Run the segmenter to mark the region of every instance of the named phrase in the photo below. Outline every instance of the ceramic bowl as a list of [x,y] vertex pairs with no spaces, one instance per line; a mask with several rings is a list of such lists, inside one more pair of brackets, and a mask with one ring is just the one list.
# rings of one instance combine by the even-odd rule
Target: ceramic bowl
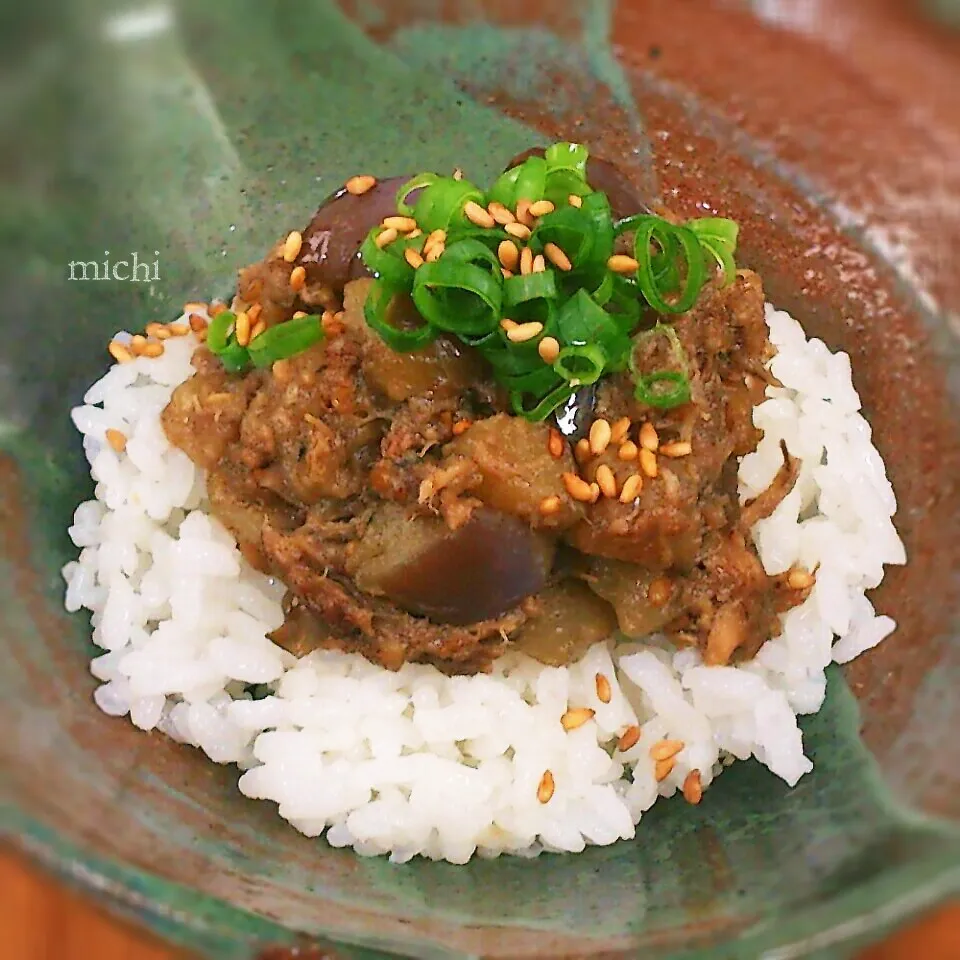
[[[15,843],[54,870],[177,942],[215,957],[242,959],[299,942],[340,957],[620,958],[689,955],[792,957],[849,947],[937,901],[957,887],[960,858],[957,732],[960,728],[960,270],[960,41],[907,2],[583,0],[579,3],[401,0],[285,2],[64,0],[20,5],[3,16],[2,351],[0,363],[0,626],[4,647],[0,720],[8,831]],[[874,602],[901,624],[889,642],[830,680],[827,705],[803,729],[816,769],[792,791],[752,762],[731,769],[698,808],[667,801],[645,818],[637,840],[576,855],[451,865],[363,859],[295,834],[268,806],[240,798],[232,771],[206,763],[198,753],[100,714],[91,701],[89,623],[63,613],[59,569],[72,552],[65,533],[73,508],[91,489],[67,412],[108,361],[103,347],[116,328],[172,317],[185,300],[231,288],[232,274],[354,172],[384,174],[461,165],[482,181],[523,148],[560,136],[587,142],[682,215],[711,211],[740,220],[743,261],[762,270],[771,298],[853,359],[854,376],[898,496],[909,565],[891,572]],[[69,262],[133,256],[158,266],[154,282],[69,281]]]

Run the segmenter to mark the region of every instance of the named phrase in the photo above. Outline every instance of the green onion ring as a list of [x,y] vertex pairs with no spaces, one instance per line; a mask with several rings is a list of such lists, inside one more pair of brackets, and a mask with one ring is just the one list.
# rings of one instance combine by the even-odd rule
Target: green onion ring
[[735,221],[724,218],[702,218],[689,221],[687,226],[698,238],[704,250],[716,260],[724,277],[724,286],[733,281],[736,271],[734,256],[736,250],[739,227]]
[[603,194],[594,193],[584,199],[582,207],[563,206],[541,218],[529,243],[537,253],[548,243],[555,243],[567,256],[573,265],[573,270],[568,276],[575,279],[587,273],[604,269],[613,251],[614,229],[608,201]]
[[[553,366],[554,371],[565,380],[572,383],[576,381],[576,385],[588,385],[597,381],[603,373],[607,365],[607,357],[604,351],[595,344],[583,346],[572,346],[563,348]],[[585,370],[580,364],[586,364]]]
[[546,185],[547,169],[547,162],[543,157],[531,156],[520,166],[518,175],[515,185],[515,198],[514,207],[522,200],[536,202],[543,198]]
[[739,225],[733,220],[726,218],[699,218],[688,221],[686,225],[690,230],[696,234],[701,241],[708,240],[714,244],[728,250],[731,254],[735,253],[739,231]]
[[670,349],[677,363],[685,370],[687,369],[687,353],[684,349],[676,330],[668,323],[657,321],[656,325],[647,330],[643,330],[633,338],[634,348],[634,356],[630,362],[630,369],[636,377],[642,377],[644,371],[637,369],[635,360],[636,348],[644,345],[648,340],[652,340],[656,337],[663,337],[670,345]]
[[286,321],[268,329],[250,343],[249,354],[254,366],[261,368],[271,366],[274,362],[298,355],[322,340],[324,336],[320,316],[310,315]]
[[410,195],[418,190],[432,186],[439,178],[437,174],[426,172],[408,180],[398,191],[396,195],[396,206],[399,214],[405,216],[412,216],[415,208],[407,202]]
[[674,328],[668,324],[658,322],[654,327],[636,335],[633,340],[633,347],[630,357],[630,370],[636,379],[642,378],[645,374],[637,365],[636,356],[637,350],[643,346],[646,342],[657,337],[664,337],[668,342],[675,361],[685,373],[689,368],[688,359],[686,353]]
[[[634,254],[639,264],[638,283],[648,303],[660,313],[677,314],[686,312],[694,305],[706,279],[703,253],[696,235],[687,228],[676,226],[656,217],[648,217],[638,225],[635,236]],[[664,256],[674,263],[673,252],[674,241],[686,259],[687,273],[685,282],[674,303],[665,300],[664,294],[674,292],[676,285],[662,287]],[[662,252],[659,258],[651,254],[650,247],[652,242],[657,242]]]
[[[648,252],[654,283],[659,289],[674,290],[680,286],[680,274],[677,263],[680,250],[679,244],[673,233],[669,232],[657,239],[657,252]],[[617,237],[630,232],[636,233],[637,229],[651,219],[670,224],[665,219],[645,214],[638,214],[619,221],[614,229]]]
[[689,402],[691,395],[689,379],[685,373],[668,370],[661,370],[644,376],[635,383],[635,398],[648,406],[664,409],[670,409]]
[[560,170],[570,170],[586,180],[587,172],[587,164],[589,157],[589,150],[585,145],[569,142],[560,142],[552,145],[545,150],[544,158],[547,164],[549,172]]
[[423,233],[428,234],[439,229],[449,232],[456,227],[467,226],[470,222],[464,214],[464,206],[471,200],[483,206],[485,197],[478,187],[466,180],[457,180],[451,177],[438,178],[431,185],[423,190],[414,207],[413,215]]
[[412,295],[418,310],[429,324],[458,335],[480,336],[495,330],[501,319],[502,289],[502,276],[497,280],[488,271],[471,263],[441,259],[436,262],[423,264],[416,272]]
[[715,245],[710,241],[701,238],[701,244],[705,251],[713,256],[717,263],[723,276],[723,285],[725,286],[732,282],[736,273],[736,264],[734,259],[728,251],[722,247]]
[[388,321],[389,308],[396,294],[405,292],[390,289],[383,281],[379,281],[371,289],[364,304],[364,315],[368,326],[378,334],[388,347],[397,352],[412,352],[423,348],[433,341],[439,335],[439,331],[428,323],[413,329],[404,329],[396,327]]
[[530,245],[534,252],[541,252],[547,243],[555,243],[568,256],[576,272],[592,264],[598,259],[593,255],[594,241],[590,215],[575,207],[564,206],[540,218],[531,238]]
[[560,208],[568,204],[568,199],[572,194],[583,198],[592,194],[592,190],[586,181],[577,174],[570,170],[553,170],[547,175],[544,193],[544,198],[554,203],[556,207]]
[[602,307],[606,306],[611,300],[614,294],[615,288],[615,279],[617,275],[608,270],[603,273],[602,278],[599,284],[590,294],[592,300],[598,305]]
[[613,254],[615,237],[612,211],[607,196],[601,192],[595,192],[584,197],[580,210],[588,216],[592,227],[593,243],[591,258],[593,262],[601,262],[605,265],[609,257]]
[[516,166],[502,173],[490,191],[487,198],[489,203],[498,203],[511,210],[515,210],[517,197],[516,190],[517,181],[520,175],[521,166]]
[[369,271],[393,289],[402,289],[408,291],[413,287],[414,269],[404,258],[403,252],[409,245],[417,249],[422,248],[425,238],[421,237],[412,242],[406,243],[398,239],[382,249],[377,246],[376,239],[386,229],[378,225],[369,232],[361,247],[360,253],[364,263]]
[[479,239],[469,238],[459,240],[459,234],[455,242],[448,242],[443,255],[445,261],[455,261],[489,267],[491,272],[502,278],[501,265],[497,255]]

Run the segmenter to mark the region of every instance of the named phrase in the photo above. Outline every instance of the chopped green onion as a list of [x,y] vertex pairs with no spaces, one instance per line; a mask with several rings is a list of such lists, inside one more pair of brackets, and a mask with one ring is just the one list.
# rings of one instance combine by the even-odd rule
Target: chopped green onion
[[545,159],[550,173],[556,170],[571,170],[585,180],[589,151],[586,147],[580,144],[565,142],[561,142],[552,145],[545,150]]
[[498,257],[478,239],[468,238],[448,243],[443,254],[444,262],[455,261],[488,267],[491,273],[500,275],[501,267]]
[[234,330],[236,315],[230,311],[224,311],[211,321],[208,328],[207,337],[207,346],[218,358],[225,369],[231,373],[240,373],[249,366],[250,359],[248,351],[237,342]]
[[600,281],[598,286],[590,293],[591,299],[598,305],[602,307],[607,305],[611,300],[614,294],[616,274],[609,270],[605,270]]
[[555,275],[551,270],[546,272],[516,276],[506,279],[503,285],[503,304],[506,309],[538,299],[544,299],[551,300],[557,298],[558,290]]
[[[680,273],[678,261],[680,249],[677,239],[672,232],[667,231],[663,236],[659,237],[656,251],[651,251],[648,244],[642,257],[637,255],[638,262],[648,261],[652,275],[653,283],[657,288],[669,291],[677,289],[680,285]],[[615,229],[616,237],[621,236],[625,233],[634,233],[652,220],[660,221],[662,219],[646,214],[639,214],[618,222]],[[626,276],[619,279],[626,281]]]
[[443,178],[438,177],[419,197],[414,207],[413,215],[424,235],[439,229],[449,231],[455,227],[470,224],[463,211],[466,204],[471,200],[484,205],[484,194],[473,184],[466,180],[457,180],[451,177]]
[[626,364],[633,343],[620,327],[615,319],[594,302],[586,291],[580,289],[559,311],[557,327],[561,343],[571,346],[586,346],[595,345],[603,351],[608,367],[618,369]]
[[659,322],[652,328],[642,332],[634,337],[629,363],[632,374],[638,379],[644,375],[644,371],[640,369],[637,357],[638,352],[653,340],[661,337],[666,340],[675,363],[685,372],[688,368],[688,358],[675,329],[669,324]]
[[539,253],[547,243],[554,243],[568,256],[575,270],[586,265],[591,258],[594,242],[591,232],[590,217],[580,209],[565,205],[540,218],[530,242],[531,247]]
[[598,334],[602,331],[608,320],[607,315],[592,299],[586,291],[580,290],[561,308],[558,324],[561,340],[572,345],[585,345],[598,339]]
[[544,154],[547,165],[547,173],[544,196],[558,207],[566,204],[570,194],[585,197],[593,192],[586,180],[587,163],[589,156],[589,150],[580,144],[570,143],[557,143],[548,148]]
[[513,208],[522,200],[535,202],[543,198],[546,186],[547,170],[547,162],[543,157],[531,156],[521,165],[520,170],[515,186],[515,196]]
[[685,373],[668,370],[662,370],[645,375],[636,381],[635,390],[635,398],[648,406],[664,409],[669,409],[688,403],[691,397],[689,378]]
[[[660,313],[675,314],[684,313],[694,305],[706,279],[704,261],[699,241],[691,230],[673,225],[659,217],[648,216],[636,218],[634,255],[639,264],[638,283],[648,303]],[[682,253],[686,266],[686,276],[681,288],[679,277],[679,258]],[[656,252],[650,252],[653,244],[657,246]]]
[[616,321],[619,329],[624,333],[630,335],[639,323],[644,307],[644,298],[637,284],[625,277],[611,273],[607,275],[612,279],[612,292],[609,300],[606,305],[607,311]]
[[534,422],[539,422],[544,420],[559,407],[566,403],[577,389],[565,383],[557,387],[530,407],[525,402],[525,395],[518,391],[511,393],[510,398],[512,408],[516,414]]
[[[504,339],[496,348],[492,348],[485,353],[485,357],[493,368],[498,379],[505,382],[528,373],[534,366],[528,356],[524,355],[523,351],[514,349],[515,345]],[[536,368],[544,369],[542,362]]]
[[236,320],[236,315],[231,311],[225,310],[212,319],[208,325],[207,336],[207,345],[211,352],[218,355],[224,352],[228,345],[230,335],[233,330]]
[[[690,401],[690,386],[688,372],[688,358],[676,331],[672,326],[658,322],[655,327],[638,335],[634,339],[629,361],[630,370],[634,378],[636,398],[647,405],[662,408],[672,408]],[[680,370],[663,369],[648,373],[640,369],[637,355],[649,342],[661,337],[666,340],[674,361]]]
[[250,359],[257,368],[265,368],[277,361],[287,359],[303,352],[324,338],[320,317],[313,315],[287,320],[270,328],[251,341],[249,348]]
[[571,275],[574,279],[591,269],[604,269],[613,251],[614,229],[609,203],[602,193],[594,193],[584,199],[582,207],[563,206],[541,218],[531,239],[531,245],[539,251],[548,243],[555,243],[567,256],[573,265],[573,271]]
[[410,195],[419,190],[432,186],[439,178],[437,174],[427,172],[419,175],[406,182],[398,191],[396,198],[396,206],[399,214],[405,216],[414,216],[414,207],[407,202]]
[[453,234],[452,241],[473,240],[480,242],[494,253],[498,246],[504,239],[504,234],[501,228],[488,229],[479,227],[471,223],[468,228],[457,227]]
[[739,229],[739,225],[733,220],[726,218],[697,218],[689,221],[686,225],[701,239],[708,239],[726,248],[732,253],[736,251]]
[[542,396],[561,384],[561,379],[551,367],[545,365],[541,362],[538,367],[527,372],[513,377],[503,377],[503,384],[510,392],[536,396]]
[[593,246],[591,257],[592,261],[605,263],[613,253],[615,237],[613,218],[609,200],[605,193],[597,192],[584,197],[580,210],[588,216],[593,230]]
[[377,226],[370,231],[361,247],[361,255],[368,270],[393,289],[411,290],[413,284],[414,270],[404,257],[403,252],[409,245],[417,249],[422,249],[425,238],[421,237],[414,241],[408,242],[398,239],[381,250],[376,243],[376,239],[385,229],[381,226]]
[[481,336],[489,333],[498,327],[501,317],[502,291],[502,277],[498,270],[496,276],[474,264],[444,257],[433,263],[426,263],[416,271],[412,295],[418,310],[429,324],[458,335]]
[[243,372],[249,366],[250,360],[249,354],[247,349],[240,346],[236,339],[235,335],[231,335],[230,340],[225,350],[218,354],[218,358],[226,370],[231,373],[236,373]]
[[548,173],[544,193],[544,198],[554,203],[557,208],[567,205],[568,199],[571,195],[576,195],[582,198],[592,195],[593,191],[582,177],[570,170],[558,170]]
[[588,385],[597,381],[602,375],[607,364],[607,357],[603,350],[595,344],[590,345],[565,347],[561,350],[557,360],[553,363],[553,368],[562,378],[575,385]]
[[488,194],[488,202],[493,203],[499,203],[511,210],[515,209],[517,195],[516,190],[517,181],[520,175],[521,166],[516,166],[502,173]]
[[734,255],[736,250],[739,227],[735,221],[724,218],[702,218],[689,221],[687,226],[697,237],[703,248],[715,258],[723,274],[725,284],[731,283],[737,270]]
[[719,266],[724,279],[724,287],[732,282],[736,273],[736,264],[734,258],[722,247],[715,245],[711,242],[706,240],[701,240],[701,244],[708,253],[712,254]]
[[543,157],[531,156],[522,163],[501,174],[488,195],[488,202],[498,202],[511,211],[515,210],[519,201],[525,199],[533,202],[543,198],[547,179],[547,163]]
[[663,338],[667,341],[672,353],[679,363],[686,364],[686,354],[675,329],[672,325],[658,321],[651,329],[640,332],[634,339],[635,347],[643,347],[649,342],[659,337]]
[[415,328],[400,328],[391,323],[389,317],[390,307],[396,295],[406,295],[403,292],[392,290],[381,281],[371,289],[364,304],[364,314],[368,326],[378,334],[388,347],[398,352],[411,352],[425,347],[439,336],[439,331],[426,322],[422,325]]
[[[699,218],[679,227],[660,217],[642,213],[615,223],[607,195],[588,184],[589,151],[584,145],[562,142],[553,145],[502,173],[487,194],[468,181],[423,172],[405,183],[396,194],[396,207],[400,215],[414,217],[422,234],[413,240],[401,237],[381,249],[375,243],[383,227],[371,229],[360,250],[365,264],[377,278],[364,306],[367,323],[392,349],[405,352],[423,348],[444,331],[477,350],[491,365],[497,382],[505,389],[516,414],[540,421],[569,400],[578,385],[594,383],[606,374],[631,368],[638,400],[664,409],[690,400],[688,362],[675,330],[663,324],[633,337],[647,310],[676,315],[692,308],[707,278],[711,258],[717,262],[728,283],[734,275],[738,225],[724,218]],[[556,206],[553,212],[539,218],[528,245],[535,254],[543,253],[547,244],[556,244],[571,261],[572,270],[547,269],[535,274],[504,277],[497,250],[507,234],[499,225],[489,229],[476,226],[463,213],[468,201],[486,207],[495,202],[515,211],[520,200],[534,202],[546,198]],[[271,344],[274,328],[258,337],[248,353],[235,343],[233,315],[211,324],[207,342],[223,351],[238,370],[250,362],[267,365],[270,354],[306,348],[293,327]],[[616,274],[608,267],[617,237],[631,232],[638,269],[633,277]],[[410,247],[421,253],[428,234],[444,229],[447,238],[440,258],[414,269],[404,257]],[[396,326],[389,317],[396,297],[410,295],[424,323],[418,327]],[[500,324],[505,315],[519,323],[542,322],[543,332],[523,343],[512,343]],[[559,341],[561,351],[553,365],[544,364],[538,352],[539,341],[547,335]],[[667,338],[670,355],[643,347],[654,336]],[[301,326],[313,333],[322,329],[314,316]],[[579,206],[567,202],[572,194],[582,198]],[[659,368],[647,374],[641,366]]]

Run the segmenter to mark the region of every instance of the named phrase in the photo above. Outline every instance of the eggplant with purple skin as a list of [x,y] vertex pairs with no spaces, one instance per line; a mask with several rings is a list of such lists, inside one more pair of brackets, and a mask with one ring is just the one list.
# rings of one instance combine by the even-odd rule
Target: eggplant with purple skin
[[382,223],[384,219],[396,213],[396,196],[399,189],[409,178],[393,177],[377,182],[367,193],[357,196],[342,188],[322,203],[303,233],[303,244],[296,263],[306,269],[308,284],[323,284],[339,294],[349,280],[370,276],[359,255],[360,247],[370,230]]
[[461,528],[450,530],[442,520],[430,517],[410,516],[399,506],[383,503],[350,555],[347,571],[362,592],[386,598],[408,612],[425,617],[439,624],[466,625],[496,618],[543,588],[552,567],[555,545],[550,538],[533,532],[525,522],[488,508],[478,508]]

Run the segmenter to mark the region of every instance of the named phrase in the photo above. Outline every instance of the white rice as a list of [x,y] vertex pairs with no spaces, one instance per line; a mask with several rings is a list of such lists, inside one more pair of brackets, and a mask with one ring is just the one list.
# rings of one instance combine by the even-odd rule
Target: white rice
[[[490,675],[448,678],[432,667],[408,665],[394,674],[353,655],[320,651],[298,660],[265,638],[281,621],[282,586],[248,568],[229,533],[205,513],[204,474],[167,441],[158,419],[174,388],[191,374],[192,337],[167,340],[164,356],[115,366],[89,390],[72,414],[91,464],[97,498],[78,507],[70,534],[81,555],[64,568],[67,610],[91,610],[94,642],[105,652],[91,662],[101,710],[202,749],[213,761],[240,767],[239,788],[247,797],[273,801],[297,830],[366,855],[389,854],[395,862],[421,855],[462,864],[473,856],[568,851],[634,837],[636,824],[657,799],[676,794],[692,769],[709,785],[729,757],[756,758],[792,786],[810,769],[795,716],[817,711],[824,700],[826,665],[846,662],[883,640],[896,626],[889,617],[876,615],[864,592],[881,583],[884,565],[905,563],[905,550],[891,521],[897,504],[852,383],[849,358],[806,336],[796,320],[767,306],[767,320],[778,354],[770,366],[784,388],[769,388],[753,419],[765,433],[757,451],[744,458],[738,475],[744,500],[763,492],[781,465],[780,440],[803,463],[796,489],[753,531],[765,569],[775,575],[797,565],[819,571],[810,599],[784,616],[782,636],[766,643],[754,661],[738,667],[705,667],[694,650],[677,651],[666,643],[598,644],[569,668],[548,668],[520,655],[504,656]],[[671,774],[657,784],[649,747],[665,736],[686,743]],[[591,707],[596,716],[574,731],[564,732],[559,719],[571,707]],[[616,739],[634,723],[643,729],[639,742],[626,753],[615,752]],[[557,787],[548,804],[537,801],[537,786],[548,769]],[[130,438],[121,455],[103,440],[109,427]],[[612,700],[602,704],[595,693],[598,672],[610,679]],[[255,700],[248,685],[262,685]]]

